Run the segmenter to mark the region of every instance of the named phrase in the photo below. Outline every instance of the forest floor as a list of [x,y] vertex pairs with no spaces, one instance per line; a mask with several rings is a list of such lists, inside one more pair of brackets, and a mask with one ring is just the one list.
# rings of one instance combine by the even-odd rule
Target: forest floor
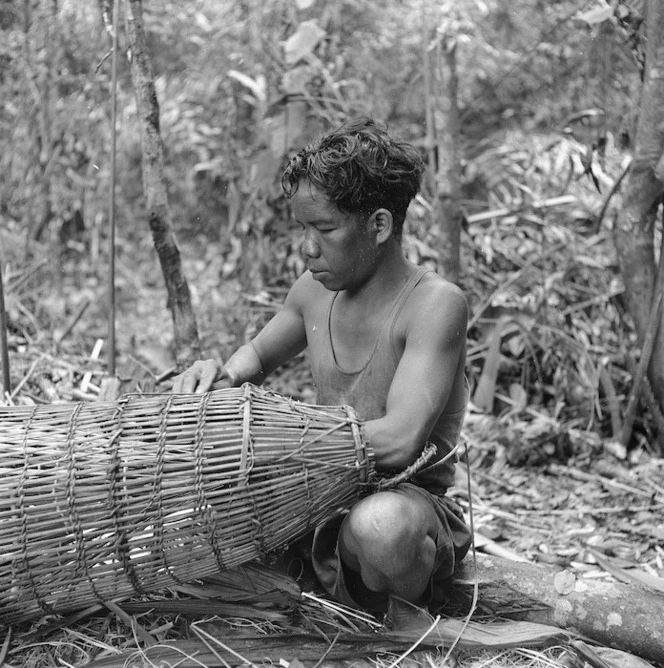
[[[572,446],[559,451],[547,444],[524,465],[515,465],[509,449],[518,446],[519,430],[501,419],[470,408],[464,434],[469,447],[457,475],[457,484],[450,492],[469,518],[471,506],[478,550],[510,559],[528,561],[571,571],[578,578],[661,584],[664,579],[664,461],[643,453],[637,458],[623,458],[589,433],[578,433]],[[92,276],[69,277],[60,290],[39,298],[55,324],[49,333],[34,323],[15,329],[10,341],[12,376],[17,392],[12,402],[94,401],[104,378],[104,359],[94,341],[106,338],[104,301]],[[30,668],[45,666],[177,665],[152,661],[142,648],[193,635],[179,613],[123,614],[120,608],[97,610],[95,616],[55,623],[43,621],[18,625],[6,635],[0,665]],[[143,377],[158,380],[173,364],[169,346],[171,325],[157,262],[146,258],[138,268],[120,261],[118,273],[118,340],[120,367],[151,371]],[[273,313],[280,294],[262,292],[256,295],[244,295],[236,282],[228,281],[219,289],[220,264],[212,249],[207,256],[186,258],[205,353],[222,357]],[[553,647],[455,651],[452,665],[474,668],[497,666],[582,668],[584,661],[562,643]],[[277,375],[269,387],[277,391],[311,402],[313,391],[304,360],[300,360]],[[432,667],[440,665],[445,651],[416,653],[400,662]],[[344,661],[343,665],[394,665],[396,653],[376,659],[375,653]],[[288,668],[297,668],[303,663],[271,653],[269,662]],[[22,320],[30,317],[16,294],[8,310]],[[246,615],[245,624],[256,628],[265,622],[265,603],[255,621]],[[68,327],[88,300],[90,304],[81,320]],[[152,386],[158,391],[168,391],[168,381]],[[305,662],[322,668],[333,661]],[[286,618],[275,613],[275,628]],[[134,357],[139,366],[129,364]]]

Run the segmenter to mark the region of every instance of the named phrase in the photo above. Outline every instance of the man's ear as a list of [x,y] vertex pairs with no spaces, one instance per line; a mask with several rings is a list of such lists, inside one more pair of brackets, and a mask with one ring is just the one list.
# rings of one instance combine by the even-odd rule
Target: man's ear
[[372,215],[372,222],[376,235],[377,244],[383,243],[390,239],[393,235],[394,227],[394,223],[392,215],[390,211],[384,208],[379,208]]

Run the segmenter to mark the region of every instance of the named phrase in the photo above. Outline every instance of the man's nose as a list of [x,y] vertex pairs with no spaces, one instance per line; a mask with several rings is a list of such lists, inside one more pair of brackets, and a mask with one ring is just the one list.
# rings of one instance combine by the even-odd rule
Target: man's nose
[[302,254],[306,257],[315,258],[320,255],[320,247],[312,233],[306,232],[303,239],[301,247]]

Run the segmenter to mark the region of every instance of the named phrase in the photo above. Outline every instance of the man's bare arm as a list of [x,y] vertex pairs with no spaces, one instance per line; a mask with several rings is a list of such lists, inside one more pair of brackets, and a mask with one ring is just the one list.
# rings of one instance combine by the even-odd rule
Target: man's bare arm
[[260,384],[268,375],[282,364],[306,348],[306,338],[299,294],[301,287],[297,280],[280,310],[251,342],[242,346],[222,365],[212,359],[197,361],[174,380],[173,393],[202,393],[211,389],[213,385],[239,386],[245,382]]
[[420,453],[432,429],[445,407],[461,408],[465,397],[453,398],[450,393],[464,387],[463,377],[465,364],[466,333],[468,313],[467,304],[460,290],[449,284],[428,286],[428,291],[413,304],[410,310],[404,350],[388,394],[385,417],[365,422],[364,433],[375,454],[377,469],[403,469],[414,461]]

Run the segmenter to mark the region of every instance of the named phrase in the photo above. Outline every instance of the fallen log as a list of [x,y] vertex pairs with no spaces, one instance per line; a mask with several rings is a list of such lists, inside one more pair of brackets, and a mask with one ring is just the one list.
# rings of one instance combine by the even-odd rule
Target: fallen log
[[462,599],[469,599],[476,579],[479,586],[479,601],[482,612],[505,618],[550,625],[576,632],[603,645],[629,652],[651,661],[664,662],[664,595],[646,587],[632,586],[618,582],[578,578],[569,572],[477,554],[477,573],[470,556],[462,563],[455,579],[456,588]]

